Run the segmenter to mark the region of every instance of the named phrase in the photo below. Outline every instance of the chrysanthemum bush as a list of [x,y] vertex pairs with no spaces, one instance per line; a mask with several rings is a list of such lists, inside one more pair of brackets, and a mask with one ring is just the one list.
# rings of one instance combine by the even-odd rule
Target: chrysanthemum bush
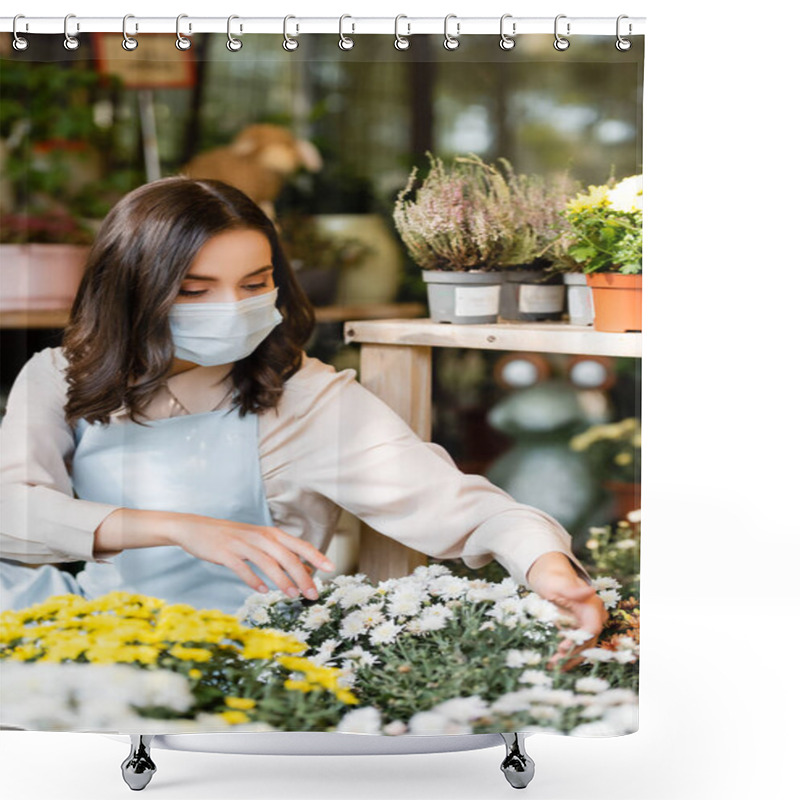
[[638,515],[615,525],[590,529],[593,584],[610,615],[595,647],[581,651],[581,663],[569,671],[562,668],[569,656],[550,666],[562,636],[581,646],[591,637],[557,606],[508,578],[496,581],[457,576],[442,563],[418,568],[410,575],[373,584],[363,575],[340,576],[329,582],[318,580],[319,600],[291,599],[279,591],[251,595],[236,616],[124,593],[112,593],[91,602],[70,594],[24,610],[0,614],[0,720],[4,725],[43,730],[113,730],[146,733],[209,730],[305,730],[396,735],[464,734],[528,730],[587,736],[621,735],[637,730],[639,632],[638,599]]
[[585,193],[580,193],[567,203],[565,213],[570,229],[571,244],[568,249],[568,255],[577,262],[585,273],[604,272],[618,272],[624,274],[642,273],[642,175],[634,175],[617,182],[612,181],[600,186],[589,186]]
[[346,713],[336,728],[342,732],[423,735],[538,730],[582,736],[620,735],[637,730],[638,666],[638,598],[620,595],[621,583],[611,576],[599,576],[592,581],[611,616],[597,646],[582,651],[582,664],[568,671],[561,668],[568,658],[561,659],[553,670],[547,666],[563,635],[580,645],[591,638],[589,633],[569,626],[574,621],[553,604],[507,578],[497,583],[458,577],[440,563],[418,568],[409,576],[371,584],[364,575],[340,576],[327,583],[319,582],[319,601],[288,600],[280,591],[251,596],[239,614],[248,624],[283,629],[310,645],[308,658],[318,664],[341,668],[361,706]]
[[339,683],[340,670],[318,665],[301,656],[307,646],[287,632],[260,630],[242,624],[235,616],[211,609],[199,611],[186,604],[169,605],[157,598],[122,592],[113,592],[90,601],[73,594],[55,596],[29,608],[0,614],[0,721],[6,726],[47,730],[84,730],[111,729],[144,732],[148,726],[165,733],[169,730],[279,729],[312,730],[336,723],[345,708],[358,702],[346,686]]
[[585,452],[597,474],[606,478],[627,482],[638,482],[641,454],[641,420],[636,417],[629,417],[615,422],[593,425],[572,437],[569,443],[571,449],[578,452]]

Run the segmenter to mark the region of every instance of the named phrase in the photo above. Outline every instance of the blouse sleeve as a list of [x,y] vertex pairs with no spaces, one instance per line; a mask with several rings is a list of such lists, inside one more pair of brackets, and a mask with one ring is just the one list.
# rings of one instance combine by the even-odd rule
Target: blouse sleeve
[[527,573],[534,561],[546,552],[562,552],[587,583],[591,577],[571,551],[571,536],[555,518],[536,508],[521,503],[483,476],[462,473],[446,450],[438,444],[423,441],[391,407],[359,383],[354,369],[335,371],[331,365],[328,373],[306,410],[297,417],[298,432],[292,443],[292,473],[307,489],[326,497],[370,525],[373,529],[409,547],[436,558],[461,558],[469,568],[479,568],[495,558],[519,584],[527,585]]
[[63,409],[66,399],[66,384],[59,368],[56,348],[48,348],[36,354],[26,363],[13,384],[8,398],[6,414],[0,426],[0,556],[30,564],[59,563],[79,560],[100,562],[122,551],[94,552],[94,530],[117,506],[78,499],[74,495],[67,462],[74,450],[74,433],[64,418]]

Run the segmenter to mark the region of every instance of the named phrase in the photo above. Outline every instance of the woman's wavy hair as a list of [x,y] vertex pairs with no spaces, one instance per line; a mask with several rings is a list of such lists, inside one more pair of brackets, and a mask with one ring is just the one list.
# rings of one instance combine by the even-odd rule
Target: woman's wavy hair
[[72,426],[80,419],[108,424],[111,413],[123,407],[137,423],[153,393],[163,385],[170,372],[175,352],[168,317],[183,279],[201,247],[213,237],[227,231],[245,229],[264,233],[271,245],[279,309],[284,319],[251,354],[233,364],[234,406],[238,406],[240,416],[277,406],[285,381],[301,367],[303,347],[311,335],[315,322],[314,309],[297,281],[282,248],[275,227],[261,209],[241,191],[221,181],[172,176],[143,185],[125,195],[108,213],[93,243],[63,337],[63,352],[66,358],[67,401],[64,408],[66,421]]

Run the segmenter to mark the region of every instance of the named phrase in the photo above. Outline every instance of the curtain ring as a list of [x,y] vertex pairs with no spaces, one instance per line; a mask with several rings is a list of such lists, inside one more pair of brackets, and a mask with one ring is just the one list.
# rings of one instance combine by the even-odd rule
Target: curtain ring
[[[558,29],[558,24],[560,19],[565,19],[568,17],[564,14],[560,14],[555,17],[554,30],[555,39],[554,42],[554,48],[558,51],[565,51],[569,46],[570,42],[566,39],[560,36]],[[570,23],[567,21],[567,35],[570,35]]]
[[457,18],[457,15],[453,14],[449,14],[445,17],[444,24],[444,37],[443,45],[447,50],[452,51],[458,48],[460,43],[457,37],[460,33],[460,22],[457,21],[456,26],[456,35],[454,36],[448,33],[448,23],[451,18]]
[[[188,14],[179,14],[176,19],[176,40],[175,45],[178,50],[183,51],[188,50],[191,46],[191,40],[183,35],[180,30],[181,19],[188,17]],[[191,34],[191,22],[189,25],[189,31]]]
[[63,44],[64,48],[70,51],[77,50],[80,45],[80,42],[78,38],[70,35],[68,31],[68,23],[70,18],[75,18],[76,14],[67,14],[64,19],[64,36],[65,36]]
[[[228,17],[227,26],[227,34],[228,40],[226,43],[226,47],[232,52],[239,51],[243,45],[242,41],[232,36],[231,31],[231,20],[240,18],[236,15],[232,15]],[[240,26],[240,32],[241,30],[241,24]]]
[[[127,20],[130,18],[136,18],[131,14],[124,15],[122,26],[123,39],[121,46],[127,51],[134,51],[138,46],[138,40],[134,37],[129,37],[126,32],[127,24]],[[138,32],[138,23],[135,23],[135,28]]]
[[399,33],[399,19],[409,19],[406,15],[396,15],[395,22],[395,40],[394,45],[397,50],[404,51],[410,47],[410,42],[409,38],[411,34],[410,29],[410,23],[407,23],[408,30],[406,36],[401,36]]
[[[352,19],[351,15],[345,14],[340,17],[339,24],[339,47],[343,50],[349,50],[353,48],[354,42],[352,38],[343,35],[343,21],[346,19]],[[352,32],[355,32],[355,24],[352,22]]]
[[513,49],[515,45],[515,41],[513,37],[516,35],[516,23],[512,21],[512,32],[510,36],[504,32],[504,23],[507,18],[512,18],[512,14],[504,14],[500,20],[500,38],[499,45],[501,49],[507,51]]
[[[23,51],[27,49],[29,45],[29,43],[27,39],[18,35],[17,30],[17,19],[25,19],[24,15],[19,14],[14,16],[12,25],[13,39],[12,45],[16,51]],[[26,24],[26,31],[27,29],[27,22]]]
[[[287,24],[290,19],[296,19],[296,17],[292,15],[288,15],[284,17],[283,30],[284,39],[283,43],[283,47],[285,50],[290,52],[296,50],[299,46],[299,42],[296,37],[290,36],[287,29]],[[296,26],[296,30],[299,34],[299,25]]]
[[[631,41],[622,37],[620,33],[620,22],[624,19],[629,19],[628,15],[621,15],[617,18],[616,27],[616,32],[617,40],[615,44],[616,48],[620,51],[628,51],[631,47]],[[628,35],[630,35],[633,27],[628,22]]]

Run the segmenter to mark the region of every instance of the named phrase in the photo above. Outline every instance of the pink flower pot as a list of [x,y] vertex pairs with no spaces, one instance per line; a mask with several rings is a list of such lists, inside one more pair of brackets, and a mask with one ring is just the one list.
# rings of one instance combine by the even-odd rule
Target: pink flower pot
[[0,311],[39,310],[57,310],[70,308],[84,271],[89,248],[85,245],[55,244],[2,244],[0,248]]

